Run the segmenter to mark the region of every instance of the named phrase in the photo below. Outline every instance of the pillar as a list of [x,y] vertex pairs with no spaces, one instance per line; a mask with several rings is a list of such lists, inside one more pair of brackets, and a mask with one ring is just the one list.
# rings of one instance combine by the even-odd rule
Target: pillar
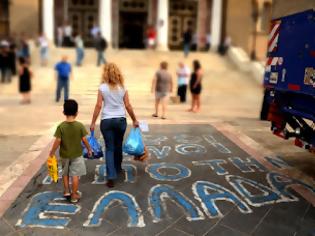
[[99,17],[99,24],[102,35],[104,36],[107,41],[109,46],[111,46],[112,38],[112,0],[100,0]]
[[46,35],[47,39],[53,42],[54,40],[54,0],[43,0],[43,4],[42,5],[43,9],[42,10],[43,14],[42,15],[43,19],[42,20],[43,24],[43,28],[42,30],[45,35]]
[[212,3],[212,8],[211,31],[211,43],[213,48],[216,49],[217,49],[220,44],[221,40],[222,21],[222,12],[223,0],[213,0]]
[[157,49],[160,50],[167,51],[168,49],[168,21],[169,15],[168,4],[168,0],[158,0],[158,7],[157,26]]

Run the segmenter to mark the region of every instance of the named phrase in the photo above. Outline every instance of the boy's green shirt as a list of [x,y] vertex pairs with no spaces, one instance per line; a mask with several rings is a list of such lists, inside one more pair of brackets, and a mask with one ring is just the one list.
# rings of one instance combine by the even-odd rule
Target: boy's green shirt
[[82,153],[83,149],[81,143],[82,138],[86,136],[88,134],[83,124],[77,121],[70,122],[64,121],[58,126],[54,135],[56,138],[60,138],[61,140],[60,148],[59,153],[60,153],[60,157],[69,159],[76,158],[82,156]]

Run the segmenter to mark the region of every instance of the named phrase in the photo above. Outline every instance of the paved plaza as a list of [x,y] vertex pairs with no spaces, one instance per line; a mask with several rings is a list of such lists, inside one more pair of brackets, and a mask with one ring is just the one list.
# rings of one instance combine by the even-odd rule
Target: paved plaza
[[[0,86],[0,146],[3,151],[0,160],[0,165],[3,171],[0,177],[0,211],[2,215],[0,222],[0,235],[314,235],[315,225],[315,210],[314,156],[292,145],[292,141],[283,141],[271,134],[268,122],[258,121],[262,98],[262,87],[250,75],[238,71],[227,58],[223,58],[214,53],[195,53],[184,59],[181,52],[167,52],[110,50],[107,54],[108,60],[118,64],[124,75],[131,102],[139,120],[148,121],[150,131],[143,134],[151,155],[147,163],[138,163],[128,156],[124,158],[125,175],[121,175],[115,188],[110,190],[104,184],[106,175],[103,161],[87,160],[88,174],[81,179],[82,200],[76,205],[68,204],[62,197],[61,183],[53,184],[47,176],[45,163],[54,127],[63,120],[62,103],[54,103],[55,86],[53,65],[61,55],[68,54],[72,63],[74,59],[74,51],[67,50],[51,51],[50,67],[40,68],[35,54],[32,67],[34,72],[32,105],[20,105],[16,79],[11,85]],[[202,110],[199,114],[188,113],[189,104],[169,104],[166,120],[152,118],[154,98],[150,91],[152,78],[162,60],[168,61],[175,81],[175,72],[178,61],[183,61],[190,66],[193,59],[199,59],[204,69],[202,104]],[[94,65],[95,56],[92,50],[87,52],[84,67],[74,68],[74,79],[71,83],[70,97],[79,101],[79,113],[78,120],[83,122],[88,128],[96,100],[97,89],[102,71]],[[97,136],[102,141],[98,129]]]

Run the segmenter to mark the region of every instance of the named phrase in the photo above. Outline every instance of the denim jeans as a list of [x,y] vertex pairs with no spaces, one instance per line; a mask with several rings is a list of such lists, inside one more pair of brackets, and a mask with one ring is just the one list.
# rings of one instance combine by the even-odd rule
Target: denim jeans
[[185,57],[187,57],[190,51],[190,43],[184,43],[184,53]]
[[122,117],[121,118],[103,119],[101,122],[100,128],[105,142],[106,151],[105,152],[106,169],[107,173],[107,179],[112,180],[117,178],[117,174],[123,170],[121,166],[123,157],[122,150],[123,139],[126,129],[127,125],[126,118]]
[[56,102],[59,102],[61,95],[61,91],[63,88],[64,92],[64,100],[67,100],[69,96],[69,78],[63,78],[59,77],[57,83],[56,98]]
[[84,52],[83,48],[76,48],[76,65],[79,66],[82,64],[82,61],[84,57]]
[[40,50],[40,57],[42,62],[48,59],[48,48],[46,47],[42,47]]
[[1,83],[10,83],[11,81],[11,77],[12,73],[10,68],[1,68]]
[[104,52],[99,50],[97,52],[97,66],[100,66],[101,64],[105,64],[106,62],[104,55]]

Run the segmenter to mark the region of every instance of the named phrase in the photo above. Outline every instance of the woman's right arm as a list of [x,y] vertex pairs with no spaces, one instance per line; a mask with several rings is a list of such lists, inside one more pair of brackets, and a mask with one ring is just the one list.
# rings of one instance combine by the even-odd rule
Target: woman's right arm
[[137,120],[132,107],[130,103],[129,98],[128,92],[127,90],[124,96],[124,101],[125,107],[133,122],[133,126],[136,127],[140,126],[139,125],[139,122]]
[[94,110],[92,121],[90,126],[90,130],[93,131],[95,128],[95,124],[100,112],[102,108],[102,105],[103,99],[102,95],[100,91],[98,91],[97,100]]

